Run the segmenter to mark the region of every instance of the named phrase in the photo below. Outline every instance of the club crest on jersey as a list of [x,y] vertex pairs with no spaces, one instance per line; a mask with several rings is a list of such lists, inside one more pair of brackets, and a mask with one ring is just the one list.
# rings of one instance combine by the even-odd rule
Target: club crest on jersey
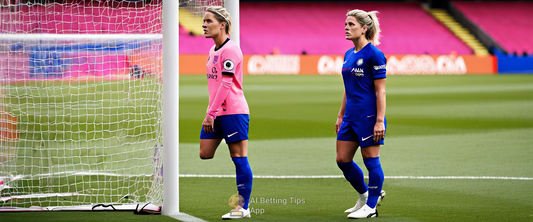
[[213,64],[216,64],[218,60],[219,56],[214,56],[213,60]]
[[224,65],[224,69],[228,71],[230,71],[234,69],[234,62],[228,59],[229,60],[225,60],[223,64]]
[[363,58],[359,58],[356,63],[359,67],[360,66],[362,65],[364,61],[363,62]]

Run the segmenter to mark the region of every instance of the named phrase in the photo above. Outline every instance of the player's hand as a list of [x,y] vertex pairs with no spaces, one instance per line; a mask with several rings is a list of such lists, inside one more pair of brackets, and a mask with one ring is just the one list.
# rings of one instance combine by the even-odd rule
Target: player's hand
[[212,116],[208,115],[207,115],[202,124],[203,128],[205,133],[209,133],[214,132],[214,118]]
[[378,142],[380,140],[384,139],[385,135],[385,127],[383,122],[378,122],[380,121],[376,122],[374,129],[374,135],[373,133],[374,142]]
[[343,118],[342,117],[338,117],[336,122],[335,125],[335,133],[338,134],[338,132],[340,129],[341,125],[343,121]]

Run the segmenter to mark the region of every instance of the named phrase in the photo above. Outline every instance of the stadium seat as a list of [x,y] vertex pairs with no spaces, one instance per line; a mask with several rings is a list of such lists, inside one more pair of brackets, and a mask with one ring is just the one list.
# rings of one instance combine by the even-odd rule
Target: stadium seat
[[533,41],[530,40],[533,35],[533,19],[531,19],[531,11],[533,8],[533,2],[521,1],[506,1],[472,2],[454,1],[453,3],[458,10],[475,23],[488,34],[510,54],[515,54],[522,55],[524,52],[529,53],[533,52]]
[[[300,54],[304,52],[308,54],[341,54],[354,45],[350,42],[345,40],[343,31],[346,14],[349,10],[358,8],[366,11],[377,10],[382,30],[382,43],[379,47],[384,53],[393,54],[447,54],[454,52],[461,54],[472,54],[472,50],[423,10],[419,3],[370,3],[366,2],[348,3],[320,2],[296,3],[261,3],[241,2],[240,7],[241,48],[244,54],[271,54],[276,48],[282,54]],[[180,53],[205,54],[213,43],[202,38],[188,36],[187,30],[180,33]]]

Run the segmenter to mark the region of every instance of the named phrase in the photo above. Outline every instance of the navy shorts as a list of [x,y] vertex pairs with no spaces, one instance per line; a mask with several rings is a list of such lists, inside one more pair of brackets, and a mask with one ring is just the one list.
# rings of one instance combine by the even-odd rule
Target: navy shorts
[[214,132],[209,133],[205,133],[202,125],[200,139],[220,139],[224,138],[227,143],[235,142],[243,140],[248,140],[249,122],[249,114],[236,114],[232,115],[217,116],[214,122]]
[[[383,145],[385,139],[374,142],[373,138],[374,128],[376,121],[371,121],[353,122],[343,121],[337,135],[337,140],[346,141],[358,141],[361,148],[376,145]],[[384,124],[386,130],[387,126],[387,122],[385,118]]]

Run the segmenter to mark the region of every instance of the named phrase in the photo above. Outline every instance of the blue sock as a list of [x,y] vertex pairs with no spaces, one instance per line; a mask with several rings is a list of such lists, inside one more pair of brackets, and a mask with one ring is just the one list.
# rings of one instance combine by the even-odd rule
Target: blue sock
[[375,157],[373,158],[369,158],[363,159],[364,162],[369,172],[369,181],[368,186],[369,196],[367,201],[367,205],[372,208],[375,208],[382,189],[384,179],[384,175],[380,162],[379,157]]
[[365,193],[368,189],[367,185],[365,184],[363,172],[359,166],[352,161],[351,162],[343,163],[337,163],[339,168],[342,170],[345,177],[356,191],[361,194]]
[[253,175],[247,157],[232,157],[232,161],[234,162],[236,170],[236,177],[237,187],[239,195],[243,197],[245,202],[243,207],[244,209],[248,209],[250,197],[252,189]]

